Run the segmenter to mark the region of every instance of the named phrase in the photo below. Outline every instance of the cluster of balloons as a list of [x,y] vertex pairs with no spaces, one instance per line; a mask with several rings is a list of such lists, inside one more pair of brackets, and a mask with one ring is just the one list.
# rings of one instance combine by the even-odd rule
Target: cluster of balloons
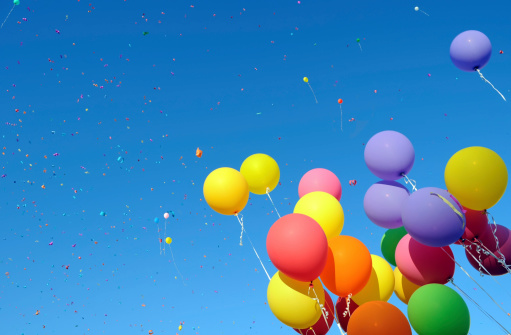
[[[371,255],[367,247],[359,240],[350,236],[340,235],[344,225],[344,214],[340,201],[342,193],[341,183],[335,174],[326,169],[319,168],[308,171],[301,179],[298,188],[299,198],[292,214],[285,215],[274,223],[268,233],[266,243],[268,256],[278,270],[269,283],[267,294],[269,306],[274,315],[282,322],[303,335],[311,328],[316,335],[323,335],[327,333],[334,320],[351,335],[382,333],[411,334],[411,328],[404,314],[396,307],[386,302],[391,296],[394,289],[394,273],[387,261],[376,255]],[[339,296],[335,307],[323,284],[331,292]]]
[[[410,194],[404,186],[395,181],[405,176],[412,168],[415,155],[412,144],[403,134],[393,131],[383,131],[375,135],[368,141],[364,154],[366,165],[372,173],[383,180],[372,185],[367,191],[364,198],[364,209],[367,216],[376,225],[388,229],[382,238],[381,245],[382,254],[388,262],[396,267],[394,271],[395,284],[394,291],[401,301],[408,305],[408,314],[411,325],[420,334],[467,334],[470,326],[470,319],[465,302],[455,291],[442,285],[452,280],[455,269],[455,259],[449,244],[462,244],[466,246],[466,254],[469,261],[477,270],[483,267],[492,275],[504,274],[510,271],[504,260],[511,256],[511,230],[497,224],[495,235],[488,222],[485,210],[496,204],[504,193],[507,182],[507,169],[502,159],[490,149],[479,147],[470,147],[459,151],[450,158],[445,170],[445,182],[449,191],[434,187],[421,188]],[[500,259],[493,256],[502,255]]]
[[224,215],[238,215],[246,205],[248,201],[250,192],[257,194],[266,194],[272,191],[278,184],[280,177],[280,171],[277,162],[271,157],[265,154],[258,153],[250,156],[243,162],[239,171],[229,167],[218,168],[210,173],[204,182],[203,191],[206,201],[211,208],[217,212]]

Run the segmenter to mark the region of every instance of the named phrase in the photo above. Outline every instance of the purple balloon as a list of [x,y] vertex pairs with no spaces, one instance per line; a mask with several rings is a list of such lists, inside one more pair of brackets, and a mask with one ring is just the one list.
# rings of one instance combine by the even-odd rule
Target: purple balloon
[[403,225],[402,220],[402,209],[409,196],[409,192],[404,186],[397,182],[393,181],[381,181],[372,185],[367,191],[364,198],[364,209],[367,216],[372,222],[381,227],[389,229],[399,228]]
[[450,57],[455,66],[464,71],[471,72],[477,69],[482,69],[488,62],[491,56],[492,49],[491,42],[485,34],[475,30],[469,30],[459,34],[459,35],[455,37],[450,46]]
[[443,247],[455,242],[462,236],[465,230],[466,221],[462,206],[459,203],[452,195],[445,190],[433,187],[425,187],[411,194],[406,202],[402,211],[402,218],[403,224],[407,232],[417,241],[425,245],[433,247]]
[[387,130],[377,133],[370,139],[366,145],[364,153],[364,158],[367,166],[372,173],[378,177],[385,180],[396,180],[401,178],[410,171],[414,163],[415,154],[413,146],[409,139],[399,132]]

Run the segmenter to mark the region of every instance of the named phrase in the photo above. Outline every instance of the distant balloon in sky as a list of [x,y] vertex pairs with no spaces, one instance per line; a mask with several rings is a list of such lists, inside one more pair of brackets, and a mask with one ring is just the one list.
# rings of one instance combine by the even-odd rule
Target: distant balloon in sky
[[312,92],[316,103],[318,103],[317,99],[316,98],[315,94],[310,84],[309,85],[309,81],[308,77],[303,77],[303,81],[308,85]]
[[491,57],[492,47],[491,43],[488,37],[481,32],[474,30],[468,30],[457,35],[452,42],[450,48],[450,56],[452,61],[456,67],[463,71],[469,72],[476,71],[484,81],[491,85],[494,90],[498,92],[501,97],[506,101],[505,97],[485,78],[480,71],[489,61]]

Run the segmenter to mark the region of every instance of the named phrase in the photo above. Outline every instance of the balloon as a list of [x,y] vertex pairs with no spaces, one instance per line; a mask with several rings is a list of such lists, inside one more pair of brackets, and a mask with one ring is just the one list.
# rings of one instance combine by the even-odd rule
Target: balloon
[[303,80],[305,83],[308,83],[308,78],[306,77],[304,77]]
[[410,195],[403,208],[402,213],[402,218],[405,229],[414,239],[423,244],[433,247],[439,247],[446,246],[457,241],[461,237],[465,230],[465,217],[463,213],[463,209],[456,199],[453,198],[451,194],[444,190],[433,187],[422,188]]
[[371,255],[372,263],[372,269],[369,281],[367,283],[361,291],[353,296],[352,298],[359,306],[370,301],[388,301],[392,295],[394,288],[394,274],[390,265],[382,258],[376,255]]
[[13,0],[13,4],[15,5],[19,5],[20,3],[20,1],[18,0]]
[[171,244],[172,242],[172,238],[168,237],[166,237],[165,241],[167,244]]
[[340,201],[342,192],[341,184],[337,176],[332,172],[326,169],[321,168],[317,168],[311,170],[304,174],[300,181],[298,188],[299,197],[301,198],[305,195],[312,192],[319,191],[325,192],[330,194]]
[[464,71],[469,72],[475,71],[477,69],[482,69],[488,62],[491,56],[492,49],[491,42],[485,34],[475,30],[468,30],[457,35],[452,42],[450,48],[450,57],[455,66]]
[[464,335],[468,334],[470,327],[470,319],[469,310],[463,298],[456,292],[452,289],[446,286],[438,284],[430,284],[419,288],[411,297],[408,304],[408,315],[411,325],[418,334],[423,335]]
[[157,217],[155,217],[153,221],[155,222],[153,223],[159,223],[159,218]]
[[233,168],[223,167],[212,171],[205,180],[203,188],[205,199],[209,206],[218,213],[226,215],[235,215],[241,211],[244,208],[248,201],[249,195],[249,190],[247,182],[241,173]]
[[442,248],[423,245],[412,238],[407,234],[400,241],[396,249],[396,262],[402,274],[409,280],[417,285],[424,285],[432,283],[445,284],[454,275],[455,267],[454,256],[451,249],[447,246]]
[[359,306],[356,302],[350,299],[349,306],[349,312],[347,312],[348,308],[347,303],[347,298],[343,297],[339,297],[336,303],[336,311],[337,319],[338,319],[341,326],[344,331],[347,331],[349,321],[351,317],[351,316],[354,312]]
[[394,270],[395,284],[394,291],[396,295],[403,303],[408,304],[409,300],[412,295],[417,289],[421,287],[420,285],[417,285],[408,280],[401,272],[397,266]]
[[389,130],[380,132],[374,135],[367,143],[365,148],[364,155],[365,162],[371,172],[378,177],[385,180],[396,180],[401,178],[409,172],[414,164],[415,154],[412,144],[407,137],[398,132]]
[[165,219],[168,219],[170,217],[169,213],[164,213],[164,215],[163,215]]
[[[325,322],[325,319],[322,315],[318,320],[312,327],[316,335],[326,335],[330,329],[333,323],[334,319],[335,312],[333,302],[330,296],[327,291],[324,291],[325,297],[325,305],[326,313],[325,311],[327,322]],[[310,328],[305,329],[293,329],[297,332],[301,334],[306,334]]]
[[[492,253],[500,259],[504,258],[506,263],[510,268],[511,252],[511,231],[506,227],[497,224],[497,228],[494,236],[493,232],[495,229],[493,225],[487,225],[487,229],[478,240],[478,242],[476,246],[471,243],[466,243],[467,246],[465,250],[466,256],[471,265],[477,270],[485,274],[484,269],[479,270],[480,266],[478,260],[490,274],[494,276],[503,275],[508,273],[507,269],[496,259],[491,255],[485,255],[482,250],[486,250],[482,245],[489,249]],[[497,251],[497,244],[496,246],[495,235],[497,238],[499,243]],[[481,247],[480,252],[477,251],[477,245]]]
[[372,222],[381,227],[389,229],[397,228],[403,226],[401,215],[403,205],[409,196],[409,191],[402,185],[394,181],[381,181],[372,185],[367,191],[364,197],[364,210],[367,216]]
[[278,184],[280,176],[280,171],[277,162],[271,157],[265,154],[254,154],[245,159],[241,166],[240,171],[247,181],[250,192],[257,194],[266,194],[267,188],[270,193]]
[[338,99],[338,103],[341,104],[343,103],[343,100],[342,99]]
[[463,206],[475,210],[485,210],[495,205],[503,195],[507,185],[508,175],[506,165],[500,156],[492,150],[482,147],[468,147],[457,152],[449,159],[444,172],[446,186],[450,193],[454,195]]
[[319,276],[325,265],[328,251],[328,243],[324,232],[317,222],[305,214],[294,213],[283,216],[274,223],[267,234],[266,244],[268,255],[273,264],[279,271],[296,280],[309,282],[315,279]]
[[395,254],[396,248],[399,242],[407,233],[405,227],[399,227],[401,228],[391,229],[387,230],[383,236],[381,242],[381,250],[384,257],[390,264],[396,266]]
[[388,302],[378,301],[371,301],[357,308],[351,317],[348,326],[347,333],[350,335],[387,334],[412,335],[411,328],[405,315],[396,307]]
[[475,238],[479,238],[486,230],[488,227],[488,219],[484,211],[479,211],[473,210],[463,207],[465,211],[466,225],[465,231],[462,236],[461,239],[455,242],[455,244],[461,244],[460,240],[465,240],[474,241]]
[[328,193],[317,191],[319,192],[312,192],[305,195],[297,202],[294,209],[294,213],[300,213],[311,217],[320,225],[325,233],[327,239],[339,235],[342,230],[344,222],[344,215],[342,207],[338,200]]
[[[322,314],[315,295],[308,282],[303,282],[295,280],[278,271],[272,278],[268,286],[267,293],[268,304],[272,312],[278,319],[289,327],[301,329],[307,328],[313,325],[318,321]],[[324,304],[325,296],[323,288],[319,280],[317,279],[313,281],[314,289],[319,299],[319,304]]]
[[181,331],[183,327],[181,326],[183,325],[179,325],[178,330]]
[[360,42],[360,38],[357,38],[356,41],[357,43]]
[[326,264],[320,276],[325,286],[333,293],[341,297],[346,297],[350,294],[354,295],[361,291],[367,283],[371,275],[372,267],[372,260],[368,248],[359,240],[350,236],[339,235],[333,237],[328,240],[329,249]]

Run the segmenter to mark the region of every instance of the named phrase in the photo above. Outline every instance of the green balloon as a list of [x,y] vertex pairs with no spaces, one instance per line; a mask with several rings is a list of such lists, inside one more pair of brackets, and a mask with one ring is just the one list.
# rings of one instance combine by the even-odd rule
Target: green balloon
[[357,38],[356,41],[359,42],[360,42],[360,38]]
[[404,227],[393,229],[389,229],[383,236],[381,242],[381,250],[384,257],[388,262],[396,266],[395,255],[395,251],[397,246],[399,242],[407,233]]
[[13,0],[13,4],[15,5],[19,5],[20,3],[20,1],[18,0]]
[[462,297],[452,289],[446,286],[438,284],[428,284],[419,288],[411,297],[408,304],[408,315],[410,323],[416,332],[420,335],[467,335],[470,328],[470,317],[468,308]]

